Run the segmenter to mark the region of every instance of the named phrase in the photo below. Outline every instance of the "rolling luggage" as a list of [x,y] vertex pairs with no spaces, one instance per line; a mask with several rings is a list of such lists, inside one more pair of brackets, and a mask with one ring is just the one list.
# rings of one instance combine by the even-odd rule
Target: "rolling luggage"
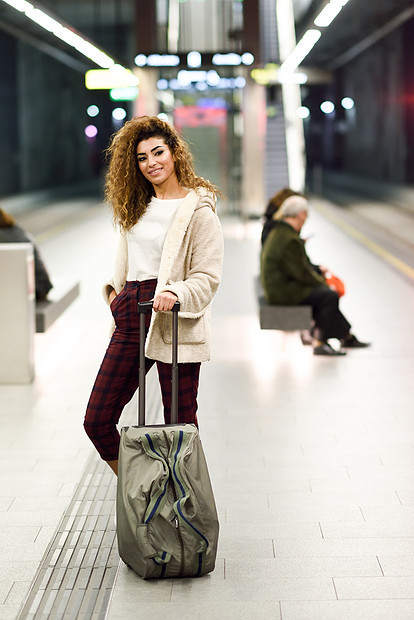
[[[171,425],[145,426],[145,365],[144,338],[140,338],[139,365],[139,389],[138,426],[122,427],[119,454],[117,493],[117,533],[119,554],[123,561],[144,579],[201,576],[214,570],[218,539],[219,526],[216,508],[206,461],[197,428],[191,424],[177,424],[178,378],[177,342],[179,302],[172,311],[173,331]],[[138,303],[141,334],[145,333],[145,312],[151,311],[152,302]]]

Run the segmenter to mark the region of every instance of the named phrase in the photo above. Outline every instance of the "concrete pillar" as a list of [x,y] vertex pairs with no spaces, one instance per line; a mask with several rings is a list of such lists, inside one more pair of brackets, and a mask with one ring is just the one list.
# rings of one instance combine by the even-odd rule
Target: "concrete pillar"
[[242,214],[246,216],[257,216],[262,214],[265,206],[264,185],[264,157],[266,149],[265,141],[266,137],[266,111],[265,90],[264,86],[258,84],[248,77],[246,81],[243,98],[243,135],[242,139],[243,163],[243,191],[241,203]]
[[156,97],[158,73],[158,69],[154,68],[137,69],[134,70],[134,74],[138,76],[139,80],[139,94],[134,103],[134,116],[156,116],[159,112],[159,103]]
[[[304,191],[305,181],[306,159],[303,122],[297,115],[297,110],[301,105],[301,93],[299,84],[282,83],[282,95],[285,119],[285,128],[289,186],[296,191]],[[295,25],[292,0],[277,0],[276,9],[280,59],[282,64],[296,45]]]
[[1,292],[0,305],[0,383],[28,383],[34,380],[34,345],[35,323],[35,284],[33,246],[29,243],[1,243],[0,248],[0,288]]

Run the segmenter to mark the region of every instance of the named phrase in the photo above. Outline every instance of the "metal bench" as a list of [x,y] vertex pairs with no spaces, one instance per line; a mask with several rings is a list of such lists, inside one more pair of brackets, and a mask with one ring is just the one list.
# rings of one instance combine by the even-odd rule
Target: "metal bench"
[[55,284],[53,288],[49,293],[47,299],[42,301],[36,302],[35,310],[36,316],[36,333],[44,333],[80,294],[80,282],[69,284]]
[[285,331],[289,331],[306,330],[310,327],[312,319],[312,311],[311,306],[301,305],[289,306],[269,305],[266,301],[259,277],[255,277],[255,285],[259,308],[259,319],[261,329],[269,329]]

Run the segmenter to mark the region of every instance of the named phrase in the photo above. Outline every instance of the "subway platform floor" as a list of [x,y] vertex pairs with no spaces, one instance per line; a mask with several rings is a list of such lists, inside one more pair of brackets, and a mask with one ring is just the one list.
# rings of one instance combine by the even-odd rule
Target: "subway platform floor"
[[[101,284],[111,274],[117,240],[106,208],[91,205],[50,234],[39,235],[41,251],[54,280],[81,280],[81,296],[46,333],[35,335],[36,379],[30,385],[0,385],[0,557],[0,618],[106,618],[116,620],[159,614],[180,619],[399,620],[414,618],[414,426],[411,387],[414,364],[412,317],[414,290],[410,269],[390,260],[391,249],[381,251],[381,238],[370,245],[363,234],[353,235],[351,225],[332,204],[316,200],[305,230],[308,252],[315,263],[325,264],[344,279],[348,291],[340,304],[358,337],[373,343],[369,349],[349,351],[345,358],[317,358],[301,342],[298,334],[259,330],[253,280],[258,271],[260,223],[223,215],[225,258],[223,280],[213,306],[213,359],[202,367],[199,400],[200,428],[216,498],[221,528],[217,564],[214,573],[202,578],[143,582],[117,556],[113,519],[115,481],[109,469],[96,456],[82,428],[85,405],[107,343],[110,316],[100,294]],[[152,417],[156,419],[158,394],[155,380],[151,383]],[[120,421],[129,424],[136,413],[133,401]]]

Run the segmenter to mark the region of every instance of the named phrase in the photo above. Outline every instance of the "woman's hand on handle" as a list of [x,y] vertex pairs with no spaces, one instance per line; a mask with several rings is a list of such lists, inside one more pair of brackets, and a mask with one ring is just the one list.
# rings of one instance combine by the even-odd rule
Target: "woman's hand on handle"
[[154,298],[153,303],[153,307],[154,311],[170,311],[173,307],[178,298],[174,293],[168,291],[160,293]]

